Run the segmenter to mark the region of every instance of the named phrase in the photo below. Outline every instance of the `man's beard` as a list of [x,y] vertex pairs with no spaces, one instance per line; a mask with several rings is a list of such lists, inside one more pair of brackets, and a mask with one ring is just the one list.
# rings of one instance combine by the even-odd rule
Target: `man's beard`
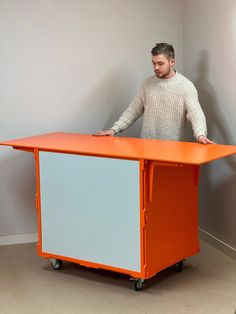
[[159,77],[158,72],[155,72],[157,78],[166,79],[164,78],[168,77],[169,73],[170,75],[171,69],[171,67],[167,72],[163,73],[162,72],[160,76]]

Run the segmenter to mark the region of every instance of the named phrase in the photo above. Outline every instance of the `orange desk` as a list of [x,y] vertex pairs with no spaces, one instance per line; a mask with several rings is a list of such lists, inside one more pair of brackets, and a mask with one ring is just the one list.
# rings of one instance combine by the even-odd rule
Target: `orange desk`
[[12,146],[13,148],[34,153],[36,164],[36,205],[38,213],[38,255],[51,259],[52,266],[56,269],[61,268],[63,259],[85,266],[110,270],[127,274],[134,279],[134,289],[140,290],[144,281],[166,268],[175,264],[181,269],[183,260],[199,251],[198,228],[198,200],[199,166],[217,159],[235,154],[236,146],[216,145],[204,145],[196,143],[190,143],[117,137],[95,137],[91,135],[60,133],[52,133],[43,135],[3,142],[0,145]]

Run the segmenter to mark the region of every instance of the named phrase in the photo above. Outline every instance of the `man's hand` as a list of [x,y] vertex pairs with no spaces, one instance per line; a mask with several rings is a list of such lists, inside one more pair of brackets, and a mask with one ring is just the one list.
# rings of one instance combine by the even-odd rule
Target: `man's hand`
[[216,143],[210,140],[206,137],[202,135],[201,134],[198,138],[198,142],[202,144],[216,144]]
[[111,129],[107,130],[101,131],[99,131],[92,135],[97,136],[114,136],[115,134],[115,130]]

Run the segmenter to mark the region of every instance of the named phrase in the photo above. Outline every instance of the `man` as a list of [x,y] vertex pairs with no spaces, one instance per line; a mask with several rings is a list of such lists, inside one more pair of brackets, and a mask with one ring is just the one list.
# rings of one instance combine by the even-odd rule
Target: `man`
[[213,142],[207,138],[207,130],[205,117],[198,100],[198,93],[192,82],[178,72],[173,68],[176,62],[174,48],[170,45],[166,43],[159,43],[151,50],[152,58],[152,62],[155,75],[147,78],[144,82],[139,92],[117,122],[109,130],[99,131],[94,135],[103,136],[109,135],[112,136],[125,130],[133,124],[140,116],[144,115],[141,136],[143,138],[149,138],[167,140],[184,141],[186,136],[187,120],[191,123],[194,135],[197,141],[203,144],[212,144]]

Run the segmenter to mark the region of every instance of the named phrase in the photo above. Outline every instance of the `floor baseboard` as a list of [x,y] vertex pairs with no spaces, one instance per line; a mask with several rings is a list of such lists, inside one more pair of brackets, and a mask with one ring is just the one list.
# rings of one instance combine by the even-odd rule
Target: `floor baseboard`
[[[236,260],[236,249],[235,249],[207,232],[199,227],[199,238],[204,241],[211,245],[233,259]],[[30,234],[23,234],[4,236],[0,236],[0,245],[6,245],[19,244],[37,242],[38,240],[38,234],[36,233],[32,233]]]
[[199,229],[199,238],[204,241],[211,245],[226,255],[236,260],[236,249],[230,246],[221,240],[215,237],[204,230],[200,228]]
[[0,245],[4,245],[19,244],[35,242],[39,241],[38,240],[38,234],[36,233],[31,233],[29,234],[22,234],[12,235],[4,236],[0,236]]

